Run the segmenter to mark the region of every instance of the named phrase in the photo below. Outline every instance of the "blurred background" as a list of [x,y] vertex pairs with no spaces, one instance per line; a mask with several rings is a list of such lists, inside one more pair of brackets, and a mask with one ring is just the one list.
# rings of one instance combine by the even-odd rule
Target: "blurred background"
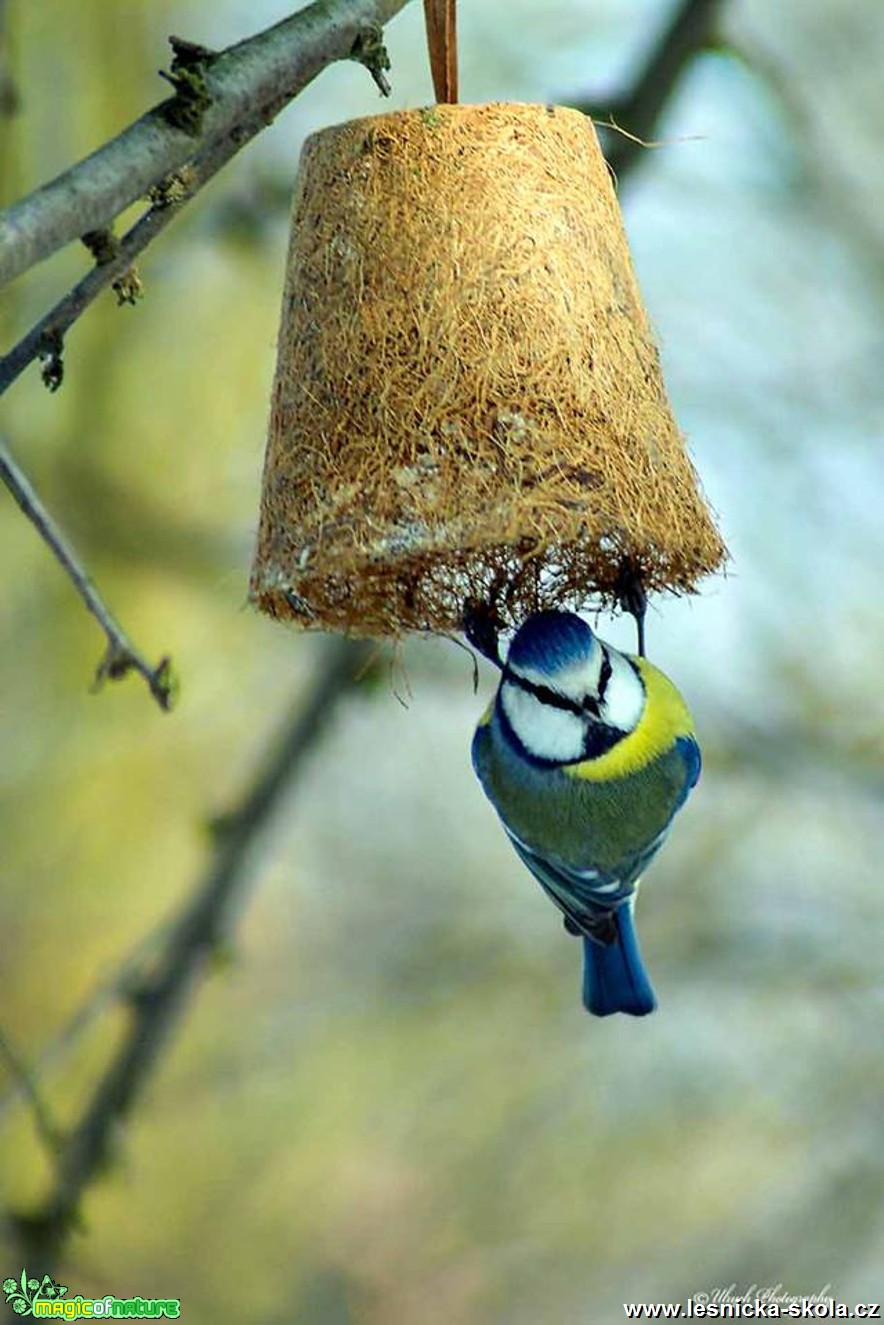
[[[78,1293],[180,1297],[188,1320],[340,1325],[614,1323],[625,1301],[678,1299],[732,1284],[879,1301],[884,1285],[884,986],[880,967],[884,918],[884,614],[880,608],[884,335],[883,6],[872,0],[722,0],[717,43],[688,64],[646,150],[620,187],[625,220],[676,411],[733,555],[730,571],[693,599],[652,604],[648,648],[692,702],[706,756],[705,776],[643,889],[639,927],[661,1008],[648,1020],[591,1021],[579,1006],[579,949],[509,848],[469,768],[469,736],[494,682],[484,666],[476,695],[468,656],[445,640],[380,653],[375,683],[346,696],[248,856],[248,888],[207,980],[194,988],[174,1039],[83,1205],[83,1221],[53,1272]],[[412,3],[386,29],[394,97],[383,106],[365,69],[346,62],[327,71],[191,205],[139,263],[147,292],[138,307],[117,309],[109,292],[69,333],[64,387],[50,396],[33,366],[3,400],[2,430],[134,638],[153,660],[170,651],[184,682],[178,709],[163,716],[137,679],[88,693],[103,641],[45,547],[8,498],[0,501],[0,712],[0,1022],[61,1128],[74,1124],[128,1023],[116,999],[59,1046],[57,1036],[146,938],[186,903],[212,856],[211,822],[240,805],[288,711],[326,660],[323,641],[265,621],[245,607],[285,253],[288,197],[302,137],[328,122],[432,100],[420,6]],[[8,202],[86,154],[159,99],[170,31],[219,48],[287,15],[287,0],[80,0],[5,0],[6,52],[21,104],[0,126],[0,191]],[[631,85],[674,10],[670,0],[461,0],[462,99],[613,103]],[[0,1066],[0,1201],[5,1212],[35,1210],[53,1184],[52,1162],[8,1063]],[[73,245],[5,291],[0,317],[4,348],[20,337],[85,267]],[[600,620],[602,635],[632,647],[627,622]],[[21,1252],[10,1242],[0,1272],[19,1274]]]

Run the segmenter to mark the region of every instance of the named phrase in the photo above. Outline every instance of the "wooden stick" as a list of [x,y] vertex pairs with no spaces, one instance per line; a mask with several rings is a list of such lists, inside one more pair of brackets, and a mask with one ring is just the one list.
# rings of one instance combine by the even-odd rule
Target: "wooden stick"
[[424,0],[428,50],[435,94],[437,102],[455,104],[458,100],[458,83],[456,21],[456,0]]

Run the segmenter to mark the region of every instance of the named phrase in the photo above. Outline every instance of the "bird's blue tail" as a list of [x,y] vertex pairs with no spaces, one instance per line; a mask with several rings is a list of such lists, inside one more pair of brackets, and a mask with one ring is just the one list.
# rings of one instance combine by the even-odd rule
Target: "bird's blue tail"
[[584,965],[583,1002],[588,1012],[601,1017],[620,1012],[635,1016],[644,1016],[656,1008],[656,998],[643,964],[633,919],[631,903],[626,903],[618,908],[613,917],[616,930],[616,938],[609,945],[603,945],[584,936]]

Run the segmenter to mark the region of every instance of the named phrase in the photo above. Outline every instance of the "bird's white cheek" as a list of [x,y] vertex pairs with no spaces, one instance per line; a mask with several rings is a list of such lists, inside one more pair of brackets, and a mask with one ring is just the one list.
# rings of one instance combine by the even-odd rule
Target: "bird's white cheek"
[[584,726],[582,720],[576,715],[545,704],[533,695],[511,684],[504,684],[501,695],[501,701],[504,712],[516,735],[528,752],[538,758],[555,762],[572,762],[581,758],[584,747]]
[[605,694],[600,715],[606,723],[628,733],[636,728],[643,712],[645,703],[644,688],[629,663],[610,650],[609,654],[612,667],[612,673]]

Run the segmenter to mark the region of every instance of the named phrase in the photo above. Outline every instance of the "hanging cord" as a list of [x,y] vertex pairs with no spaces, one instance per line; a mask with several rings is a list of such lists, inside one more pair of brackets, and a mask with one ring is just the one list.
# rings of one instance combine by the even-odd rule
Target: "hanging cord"
[[456,0],[424,0],[424,7],[429,57],[436,102],[455,104],[458,100],[458,85],[456,19]]
[[622,560],[617,583],[614,590],[617,602],[621,609],[633,616],[636,625],[638,641],[638,655],[645,658],[645,622],[647,606],[647,595],[644,587],[641,569],[628,554]]

